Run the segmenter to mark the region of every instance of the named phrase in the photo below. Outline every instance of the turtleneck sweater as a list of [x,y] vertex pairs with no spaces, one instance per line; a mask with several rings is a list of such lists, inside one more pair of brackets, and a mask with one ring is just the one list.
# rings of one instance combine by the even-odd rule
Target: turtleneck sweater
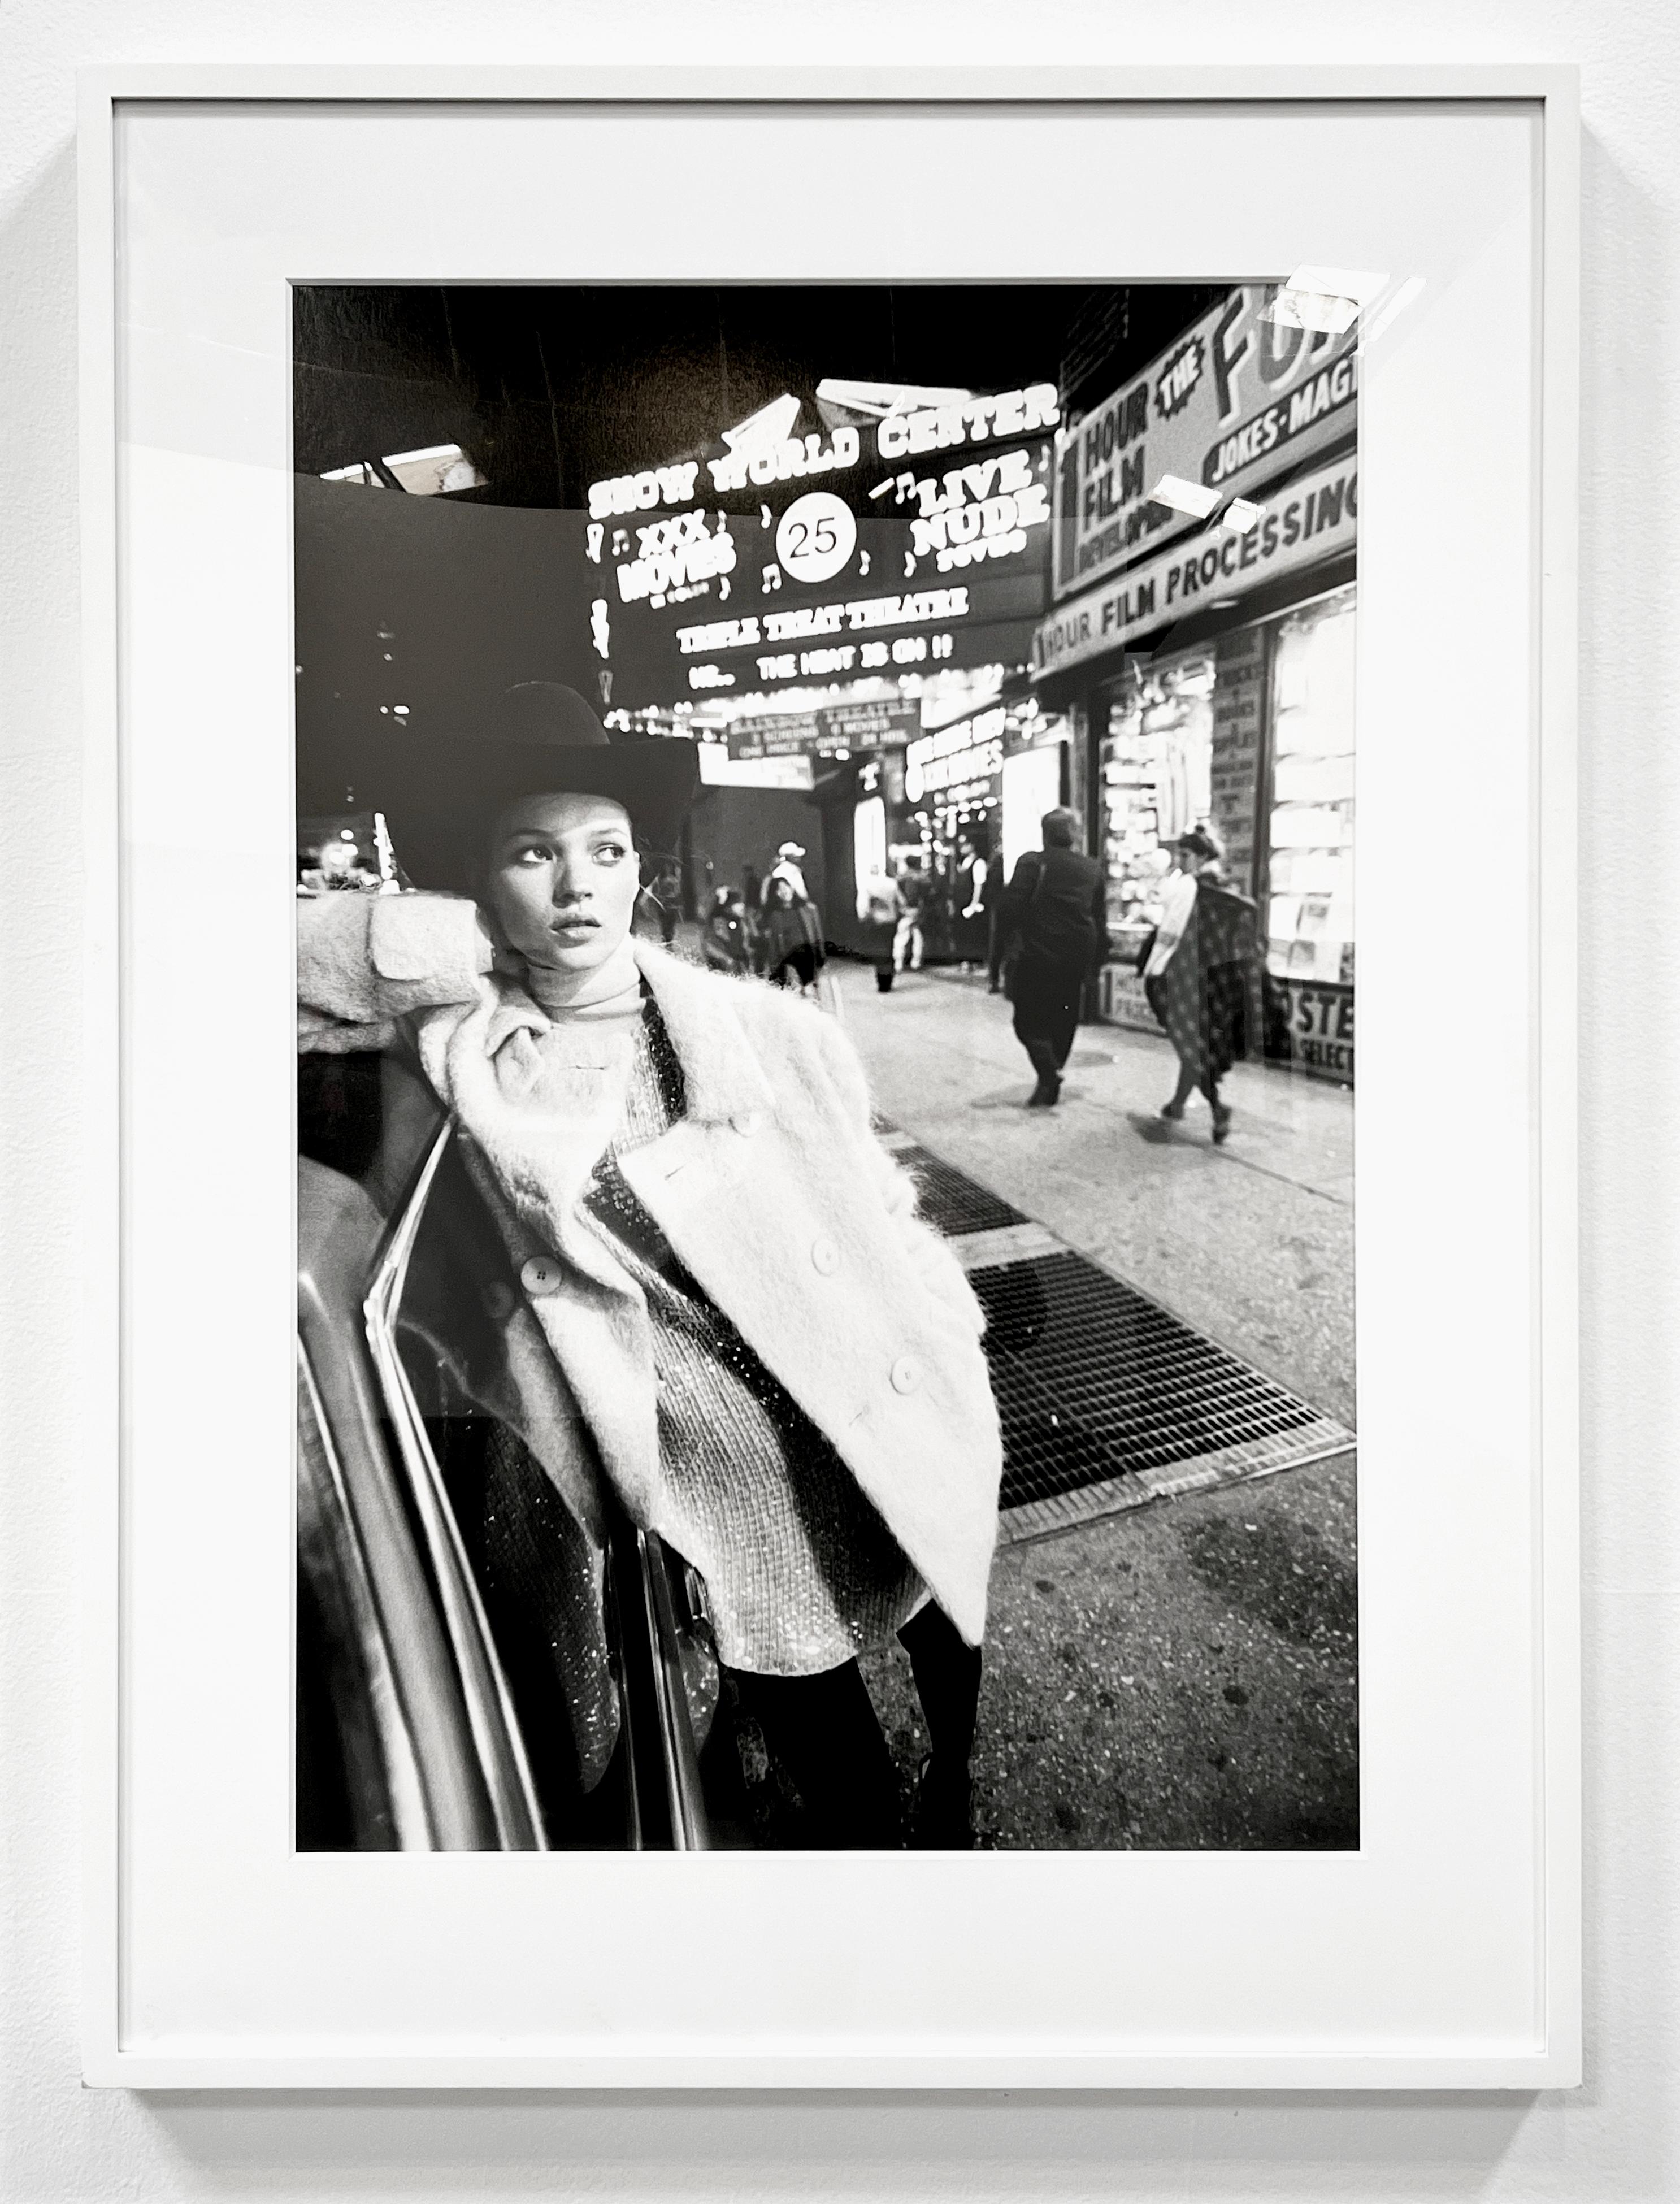
[[526,1109],[546,1118],[551,1185],[578,1187],[608,1146],[623,1113],[642,1018],[644,988],[627,937],[605,963],[580,974],[529,965],[521,974],[523,987],[546,1022],[541,1029],[516,1034],[506,1046],[519,1066]]
[[604,963],[577,972],[527,963],[524,977],[527,991],[546,1014],[559,1022],[571,1020],[596,1024],[609,1023],[621,1018],[632,1021],[640,1015],[643,989],[628,934]]

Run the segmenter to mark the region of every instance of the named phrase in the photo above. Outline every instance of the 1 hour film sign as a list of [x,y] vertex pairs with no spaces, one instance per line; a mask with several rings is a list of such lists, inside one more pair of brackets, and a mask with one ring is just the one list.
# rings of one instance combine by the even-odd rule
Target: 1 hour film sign
[[1060,597],[1135,562],[1162,542],[1198,524],[1193,518],[1151,501],[1147,493],[1169,474],[1230,497],[1353,434],[1357,392],[1357,329],[1334,336],[1275,323],[1269,316],[1276,286],[1238,286],[1137,376],[1062,435],[1058,464],[1054,586]]

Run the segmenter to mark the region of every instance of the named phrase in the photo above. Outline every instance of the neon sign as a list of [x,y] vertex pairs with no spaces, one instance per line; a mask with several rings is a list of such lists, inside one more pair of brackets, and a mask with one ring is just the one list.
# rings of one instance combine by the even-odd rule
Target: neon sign
[[720,494],[744,489],[749,483],[760,486],[849,469],[859,463],[861,445],[855,428],[845,427],[835,430],[831,443],[825,448],[819,433],[781,440],[771,447],[730,453],[706,463],[715,490]]
[[736,619],[707,623],[677,630],[678,647],[686,656],[818,635],[967,619],[970,608],[967,589],[929,590],[804,608],[786,613],[748,614]]
[[703,511],[677,514],[637,530],[638,557],[616,570],[621,601],[627,603],[647,599],[661,605],[669,595],[686,594],[695,584],[732,572],[736,562],[736,545],[723,516],[719,514],[715,532],[707,531]]
[[878,454],[884,461],[1016,436],[1056,426],[1061,418],[1056,387],[1052,384],[1041,384],[997,395],[964,400],[881,419],[877,430]]
[[651,510],[663,504],[674,506],[693,501],[699,462],[685,462],[673,465],[646,470],[591,483],[589,489],[589,512],[595,521],[640,510]]
[[914,557],[934,556],[941,573],[986,559],[1007,557],[1026,549],[1026,529],[1047,523],[1050,516],[1047,485],[1034,481],[1032,460],[1026,453],[1018,451],[950,470],[939,483],[930,477],[914,484],[921,514],[912,521],[912,548]]
[[904,791],[910,803],[919,802],[923,796],[986,780],[1002,769],[1007,711],[1000,706],[915,740],[908,747]]

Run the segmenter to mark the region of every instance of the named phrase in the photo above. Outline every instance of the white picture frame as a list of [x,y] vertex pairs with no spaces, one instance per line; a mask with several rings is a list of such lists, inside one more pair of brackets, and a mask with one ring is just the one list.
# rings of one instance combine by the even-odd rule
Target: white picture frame
[[[111,69],[85,77],[80,130],[89,1060],[119,1033],[121,1076],[89,1096],[86,1615],[85,2078],[111,2087],[1564,2088],[1580,2079],[1575,1111],[1575,726],[1578,122],[1574,71],[1516,64],[1482,68],[873,70]],[[1378,263],[1359,237],[1412,253],[1425,302],[1372,365],[1362,418],[1360,1334],[1364,1846],[1358,1855],[1082,1853],[905,1857],[297,1856],[288,1846],[290,1468],[289,361],[282,335],[287,281],[1097,276],[1140,281]],[[791,212],[832,186],[790,172],[772,205],[750,205],[744,181],[819,126],[822,157],[892,158],[898,206],[936,207],[938,175],[964,177],[964,220],[831,233],[814,264]],[[237,811],[276,909],[187,932],[169,921],[173,788]],[[238,1056],[241,1123],[183,1112],[165,1029],[181,1002],[204,1007],[174,1045]],[[1426,1033],[1401,1015],[1420,932],[1482,944],[1496,979],[1433,988]],[[1442,1067],[1468,1066],[1498,1136],[1442,1119]],[[1125,235],[1080,187],[1124,170]],[[583,146],[611,139],[619,187],[593,191]],[[1323,166],[1312,204],[1299,165],[1309,143]]]

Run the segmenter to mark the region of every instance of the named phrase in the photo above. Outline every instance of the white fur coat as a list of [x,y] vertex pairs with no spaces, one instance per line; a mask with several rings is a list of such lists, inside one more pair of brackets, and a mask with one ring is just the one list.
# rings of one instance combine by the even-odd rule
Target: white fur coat
[[[705,971],[638,941],[635,952],[686,1077],[687,1114],[661,1138],[619,1158],[624,1176],[693,1277],[833,1445],[939,1603],[971,1644],[983,1636],[1002,1460],[998,1419],[979,1340],[984,1318],[961,1267],[940,1236],[916,1216],[914,1183],[873,1135],[865,1074],[836,1021],[766,984]],[[489,972],[473,904],[440,897],[336,897],[299,905],[300,1046],[366,1048],[391,1037],[396,1017],[410,1017],[429,1081],[481,1150],[533,1253],[565,1258],[565,1288],[532,1299],[510,1319],[510,1363],[530,1394],[549,1395],[529,1354],[535,1320],[630,1514],[658,1530],[655,1384],[650,1327],[641,1295],[577,1216],[577,1195],[606,1141],[591,1111],[557,1111],[550,1083],[534,1075],[535,1046],[551,1022],[521,987]],[[589,1466],[569,1460],[565,1404],[532,1397],[519,1421],[557,1485],[587,1521]]]

